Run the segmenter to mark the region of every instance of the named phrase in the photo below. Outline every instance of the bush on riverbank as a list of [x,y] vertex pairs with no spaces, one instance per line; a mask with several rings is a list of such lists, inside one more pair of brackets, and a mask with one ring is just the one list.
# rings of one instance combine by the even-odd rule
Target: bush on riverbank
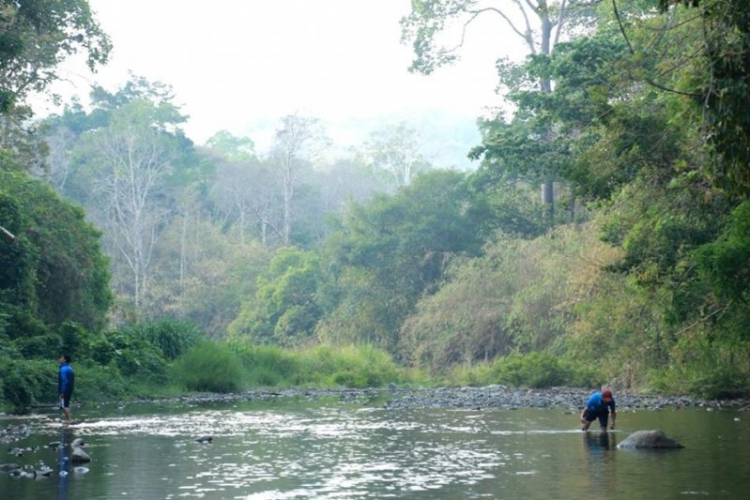
[[383,386],[391,382],[400,383],[414,381],[414,375],[406,370],[397,366],[390,356],[383,351],[367,346],[354,347],[350,346],[342,347],[321,346],[300,350],[286,350],[273,346],[260,346],[241,340],[233,340],[226,345],[238,356],[246,370],[246,385],[252,387],[355,387],[359,388]]
[[25,407],[40,401],[56,401],[57,393],[57,378],[53,367],[48,363],[38,360],[8,360],[0,365],[0,376],[2,395],[3,400],[14,407]]
[[224,344],[206,341],[196,344],[193,348],[176,360],[172,368],[173,380],[190,391],[227,393],[241,390],[244,385],[244,372],[241,361],[235,353]]
[[738,368],[738,364],[747,366],[750,351],[746,349],[735,349],[728,347],[723,350],[716,349],[710,350],[690,350],[691,358],[690,366],[683,363],[676,363],[664,369],[652,371],[650,375],[650,384],[657,392],[665,394],[690,394],[709,399],[722,399],[744,397],[750,393],[750,376],[743,370]]
[[470,366],[455,367],[448,375],[448,380],[454,385],[483,386],[497,384],[504,384],[516,387],[545,388],[560,386],[579,387],[596,387],[605,382],[600,375],[590,368],[577,365],[572,362],[564,360],[550,353],[542,352],[535,352],[526,355],[514,354],[499,358],[487,363],[480,363]]

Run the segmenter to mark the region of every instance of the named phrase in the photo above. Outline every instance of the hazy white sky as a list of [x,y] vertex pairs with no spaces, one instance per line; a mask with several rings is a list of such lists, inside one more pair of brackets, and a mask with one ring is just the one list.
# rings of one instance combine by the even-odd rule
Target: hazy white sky
[[428,110],[441,110],[471,122],[487,107],[500,103],[494,91],[497,80],[494,62],[513,37],[504,42],[498,18],[479,22],[470,29],[459,63],[428,76],[410,74],[411,47],[400,44],[399,19],[410,11],[410,0],[196,0],[88,0],[104,30],[111,36],[114,47],[109,64],[95,75],[70,67],[62,91],[87,95],[89,82],[95,81],[113,90],[127,81],[128,72],[171,85],[184,113],[191,117],[184,130],[198,144],[223,128],[237,135],[247,135],[257,141],[262,128],[274,127],[282,116],[299,111],[322,119],[345,139],[347,124],[358,120],[373,121],[384,116],[410,120]]

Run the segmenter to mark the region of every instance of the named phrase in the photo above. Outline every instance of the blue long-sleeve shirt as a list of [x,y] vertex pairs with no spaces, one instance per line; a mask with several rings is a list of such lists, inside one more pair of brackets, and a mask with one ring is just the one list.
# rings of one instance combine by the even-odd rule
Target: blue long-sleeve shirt
[[72,394],[74,385],[74,371],[69,363],[65,363],[60,366],[59,373],[59,378],[58,389],[60,394]]

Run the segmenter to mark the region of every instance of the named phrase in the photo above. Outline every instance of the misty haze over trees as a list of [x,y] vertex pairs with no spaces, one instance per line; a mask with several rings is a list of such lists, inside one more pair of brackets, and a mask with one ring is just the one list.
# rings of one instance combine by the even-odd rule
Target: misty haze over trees
[[259,353],[334,352],[338,349],[362,349],[384,372],[359,379],[348,370],[320,383],[364,385],[386,383],[405,367],[458,383],[599,384],[718,396],[743,394],[750,386],[749,288],[750,284],[750,126],[747,121],[748,26],[739,1],[581,1],[481,2],[469,0],[416,0],[402,21],[403,41],[415,48],[412,70],[428,74],[457,56],[440,36],[452,25],[471,30],[474,18],[494,15],[499,29],[526,42],[529,54],[522,61],[498,60],[498,84],[511,110],[478,120],[479,139],[463,152],[477,168],[459,168],[448,153],[438,155],[415,125],[400,120],[373,128],[362,143],[345,151],[335,145],[320,118],[299,113],[279,117],[271,145],[261,150],[251,138],[219,130],[203,145],[194,144],[181,129],[186,120],[168,84],[133,76],[114,91],[93,85],[88,106],[73,98],[57,115],[36,119],[26,101],[30,92],[46,89],[62,56],[76,52],[86,55],[92,66],[106,63],[111,45],[83,0],[35,4],[0,0],[0,110],[4,127],[0,143],[0,224],[10,236],[0,239],[0,369],[4,401],[23,404],[44,397],[45,360],[56,359],[61,348],[76,354],[86,372],[116,381],[96,389],[99,395],[117,394],[130,376],[146,384],[176,383],[167,368],[200,349],[225,365],[238,364],[231,391],[251,383],[273,385],[292,380],[272,375],[249,379],[246,371],[259,364]]

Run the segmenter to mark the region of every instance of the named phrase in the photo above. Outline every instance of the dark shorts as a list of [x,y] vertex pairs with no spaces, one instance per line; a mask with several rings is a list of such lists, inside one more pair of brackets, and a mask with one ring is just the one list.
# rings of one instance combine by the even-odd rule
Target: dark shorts
[[64,408],[69,408],[70,402],[70,401],[72,394],[63,394],[61,398],[61,406]]
[[593,421],[598,418],[600,423],[600,427],[607,427],[608,422],[609,410],[608,408],[603,409],[605,410],[595,411],[597,412],[591,411],[588,412],[585,417],[587,421]]

